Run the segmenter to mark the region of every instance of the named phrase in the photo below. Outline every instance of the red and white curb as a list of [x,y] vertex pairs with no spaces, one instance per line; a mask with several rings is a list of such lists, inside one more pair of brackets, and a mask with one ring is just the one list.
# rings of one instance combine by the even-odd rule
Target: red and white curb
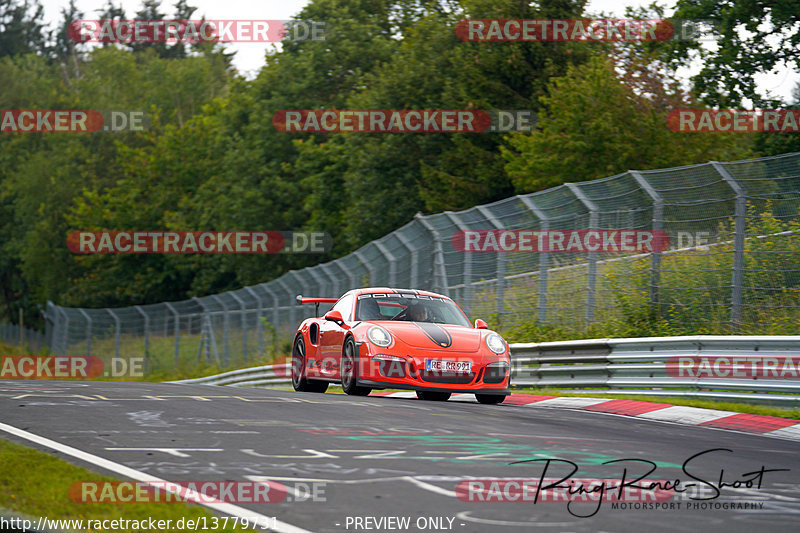
[[[602,398],[564,397],[524,394],[512,394],[504,400],[503,405],[529,406],[574,409],[628,416],[650,420],[736,431],[789,440],[800,441],[800,421],[772,416],[736,413],[728,411],[681,406],[653,402],[626,400],[613,400]],[[399,398],[416,398],[416,392],[377,392],[370,395]],[[450,401],[475,402],[474,394],[453,394]]]

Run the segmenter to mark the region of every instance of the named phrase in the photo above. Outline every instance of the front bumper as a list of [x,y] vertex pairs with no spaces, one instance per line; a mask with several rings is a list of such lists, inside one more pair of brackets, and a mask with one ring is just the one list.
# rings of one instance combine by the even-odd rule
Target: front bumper
[[438,386],[434,387],[398,382],[385,382],[381,381],[358,379],[358,385],[375,389],[386,388],[421,391],[461,393],[476,394],[499,395],[511,395],[510,388],[490,388],[484,387],[458,388],[454,388],[450,386]]

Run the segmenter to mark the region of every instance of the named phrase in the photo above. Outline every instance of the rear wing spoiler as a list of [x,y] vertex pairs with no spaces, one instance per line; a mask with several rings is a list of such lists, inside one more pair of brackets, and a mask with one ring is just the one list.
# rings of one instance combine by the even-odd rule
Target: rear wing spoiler
[[309,297],[304,297],[301,295],[296,295],[296,301],[301,304],[311,303],[315,303],[315,316],[318,316],[319,312],[319,307],[320,303],[336,303],[338,300],[338,298],[331,298]]

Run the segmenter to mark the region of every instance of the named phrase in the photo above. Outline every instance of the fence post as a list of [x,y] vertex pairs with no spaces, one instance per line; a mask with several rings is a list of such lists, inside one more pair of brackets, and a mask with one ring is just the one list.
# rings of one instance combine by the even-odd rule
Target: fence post
[[[201,323],[201,339],[199,346],[197,361],[199,362],[200,355],[203,347],[203,340],[206,339],[206,355],[205,359],[207,363],[209,362],[210,342],[214,342],[214,347],[215,355],[217,352],[216,341],[213,335],[213,324],[211,320],[210,315],[206,307],[198,297],[192,297],[192,300],[196,302],[201,308],[203,312],[203,315]],[[209,331],[208,339],[206,337],[206,327],[208,327]],[[219,362],[218,357],[217,360]]]
[[[538,300],[538,320],[541,324],[546,322],[549,263],[549,250],[539,250],[539,277]],[[549,231],[550,223],[550,219],[535,203],[531,197],[527,196],[518,196],[521,202],[539,219],[541,231]]]
[[360,260],[361,264],[363,264],[369,275],[369,281],[366,285],[371,286],[376,283],[376,276],[374,270],[372,266],[364,257],[360,249],[352,253]]
[[744,257],[746,222],[747,199],[745,190],[722,164],[716,161],[710,161],[711,165],[736,194],[736,198],[734,218],[734,253],[732,279],[731,308],[730,320],[732,332],[737,332],[741,326],[744,274]]
[[86,334],[87,342],[87,350],[86,354],[87,358],[91,356],[91,349],[92,327],[92,322],[91,318],[85,310],[81,308],[78,309],[87,321],[87,336]]
[[263,339],[262,324],[261,319],[264,307],[261,298],[255,290],[249,286],[243,288],[252,296],[256,299],[258,307],[256,314],[256,327],[258,342],[258,349],[259,355],[263,355],[264,351]]
[[443,249],[441,242],[441,237],[438,231],[419,211],[414,216],[423,226],[427,230],[434,236],[435,257],[434,262],[434,276],[436,276],[437,264],[441,281],[441,292],[450,297],[449,288],[449,283],[446,268]]
[[[655,189],[643,176],[639,171],[631,170],[629,172],[641,189],[649,195],[653,202],[653,207],[652,228],[654,232],[663,230],[663,208],[664,204],[662,196]],[[653,248],[652,257],[651,275],[649,297],[651,308],[656,315],[660,314],[659,295],[662,247],[664,243],[660,238],[656,241],[654,235],[654,245],[657,241],[662,244],[657,249]]]
[[342,259],[338,259],[331,262],[331,264],[336,266],[344,275],[346,275],[349,281],[349,289],[354,289],[360,287],[354,269],[350,268],[345,268],[342,264]]
[[[165,304],[169,310],[173,313],[175,318],[174,329],[174,359],[175,369],[177,370],[179,363],[179,315],[177,311],[169,302],[165,302]],[[191,334],[191,330],[189,333]]]
[[397,258],[379,241],[372,241],[381,253],[387,260],[389,264],[389,286],[394,288],[397,284],[396,277],[396,268]]
[[133,306],[144,318],[144,372],[146,375],[149,371],[149,317],[143,309],[139,305]]
[[[498,320],[502,323],[502,314],[504,310],[505,272],[505,252],[502,251],[497,254],[497,274],[496,279],[497,299],[496,303]],[[477,209],[484,217],[492,223],[497,230],[504,230],[503,226],[490,210],[484,206],[478,206]]]
[[341,296],[342,293],[340,285],[339,280],[330,270],[330,263],[327,263],[319,265],[320,270],[325,273],[326,276],[330,281],[333,288],[333,294],[337,297]]
[[[596,252],[592,251],[587,254],[588,265],[587,274],[587,285],[586,320],[588,326],[594,319],[594,315],[596,296],[596,279],[597,259]],[[570,190],[587,209],[589,212],[589,229],[598,229],[598,209],[596,205],[580,188],[578,184],[574,183],[565,183]]]
[[119,317],[110,309],[106,308],[105,310],[113,317],[116,326],[115,331],[115,358],[119,359],[121,325]]
[[304,293],[309,294],[306,280],[301,276],[299,271],[290,270],[288,273],[296,282],[299,288],[297,293],[291,296],[291,298],[295,307],[293,309],[300,311],[300,319],[295,321],[295,327],[303,320],[305,314],[303,305],[296,300],[296,296]]
[[308,273],[314,280],[317,285],[319,290],[318,294],[316,294],[313,296],[323,297],[323,293],[328,292],[324,290],[326,284],[322,277],[315,271],[316,266],[314,267],[309,267],[305,269]]
[[229,365],[229,315],[227,306],[218,294],[208,296],[218,302],[223,308],[223,355],[224,363],[226,367]]
[[268,283],[261,284],[265,292],[267,292],[271,295],[273,302],[273,326],[275,329],[276,334],[280,325],[280,302],[276,292],[269,288],[268,287]]
[[246,307],[245,302],[236,295],[235,292],[230,292],[231,297],[239,303],[241,311],[241,318],[240,322],[242,330],[242,338],[243,360],[246,364],[248,360],[247,349],[247,341],[246,318]]
[[61,348],[60,346],[61,355],[66,355],[68,346],[69,338],[69,317],[64,309],[60,306],[56,306],[56,308],[61,315],[62,315],[64,320],[63,325],[63,332],[61,336]]
[[419,262],[418,253],[416,248],[412,247],[408,238],[401,233],[401,231],[398,231],[394,234],[401,243],[410,253],[410,287],[408,288],[414,289],[418,288]]
[[[466,251],[465,248],[464,255],[463,279],[464,291],[464,311],[467,316],[471,316],[472,290],[472,252]],[[462,222],[460,218],[454,213],[446,210],[443,214],[454,223],[454,225],[462,231],[469,231],[470,228]]]
[[48,300],[43,310],[39,305],[39,310],[45,322],[45,326],[44,343],[52,353],[56,353],[55,350],[54,334],[56,329],[55,318],[49,311],[55,307],[52,301]]
[[297,303],[294,296],[291,290],[286,283],[282,280],[283,276],[275,281],[282,287],[287,294],[291,302],[288,308],[290,326],[292,329],[296,329],[297,323],[295,319],[295,309],[298,304]]

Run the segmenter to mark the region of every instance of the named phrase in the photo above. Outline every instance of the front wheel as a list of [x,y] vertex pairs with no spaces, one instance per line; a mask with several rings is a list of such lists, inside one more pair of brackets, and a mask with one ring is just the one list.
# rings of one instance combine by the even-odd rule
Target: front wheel
[[305,376],[306,353],[304,341],[302,335],[298,335],[293,346],[292,357],[291,377],[294,390],[301,392],[309,392],[324,393],[328,387],[328,383],[323,381],[308,380]]
[[425,391],[416,391],[416,394],[419,399],[429,401],[447,401],[451,396],[451,392]]
[[367,387],[357,386],[359,371],[359,364],[358,349],[352,337],[348,337],[345,341],[343,348],[341,370],[342,387],[345,393],[349,395],[360,396],[365,396],[369,395],[372,389]]
[[479,403],[484,404],[497,404],[501,403],[505,400],[507,396],[505,395],[481,394],[475,394],[476,398]]

